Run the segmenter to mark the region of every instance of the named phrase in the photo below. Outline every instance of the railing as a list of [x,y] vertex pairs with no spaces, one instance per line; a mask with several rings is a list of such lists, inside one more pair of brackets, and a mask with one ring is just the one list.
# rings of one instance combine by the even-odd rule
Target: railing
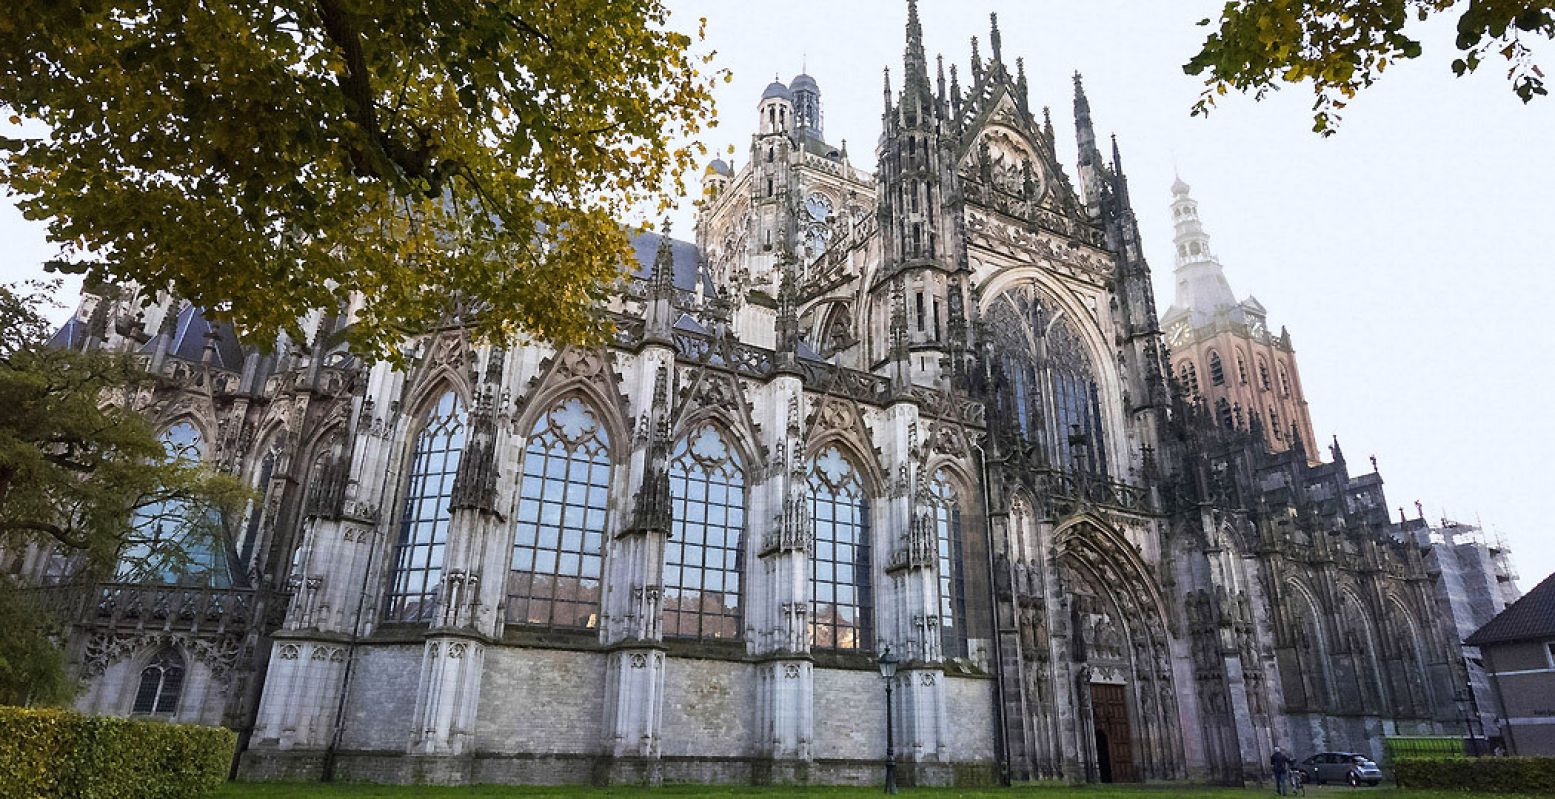
[[249,588],[222,588],[120,583],[98,583],[39,587],[25,590],[38,609],[57,616],[61,620],[86,626],[123,630],[219,634],[244,632],[257,627],[264,631],[278,627],[285,612],[289,595],[282,592],[268,592],[261,603],[260,590]]
[[1147,513],[1158,513],[1149,490],[1111,479],[1088,475],[1082,476],[1067,472],[1043,471],[1036,478],[1038,492],[1058,500],[1060,504],[1078,505],[1082,502],[1096,506],[1132,512]]

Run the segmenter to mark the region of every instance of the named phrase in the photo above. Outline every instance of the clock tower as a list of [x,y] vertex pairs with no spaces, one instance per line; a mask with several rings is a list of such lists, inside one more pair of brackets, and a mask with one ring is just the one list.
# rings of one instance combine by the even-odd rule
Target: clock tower
[[1311,458],[1316,458],[1315,440],[1290,335],[1283,327],[1277,335],[1269,331],[1266,308],[1253,297],[1237,301],[1199,217],[1198,203],[1190,196],[1190,187],[1179,178],[1173,183],[1171,211],[1175,230],[1175,298],[1162,320],[1176,378],[1190,397],[1203,402],[1221,426],[1260,431],[1273,451],[1286,451],[1300,441]]

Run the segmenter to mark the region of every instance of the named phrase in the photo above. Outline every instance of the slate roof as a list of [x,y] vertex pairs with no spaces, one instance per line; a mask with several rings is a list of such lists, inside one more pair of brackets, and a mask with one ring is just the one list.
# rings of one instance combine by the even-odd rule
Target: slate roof
[[1466,639],[1464,643],[1474,646],[1522,640],[1555,638],[1555,573],[1551,573],[1539,584]]
[[[702,273],[699,252],[695,244],[671,238],[671,254],[673,266],[673,285],[679,291],[694,291],[699,281],[703,282],[704,292],[710,295],[714,293],[707,275]],[[653,265],[662,236],[656,233],[644,232],[631,237],[631,242],[638,265],[635,277],[646,280],[651,277]]]

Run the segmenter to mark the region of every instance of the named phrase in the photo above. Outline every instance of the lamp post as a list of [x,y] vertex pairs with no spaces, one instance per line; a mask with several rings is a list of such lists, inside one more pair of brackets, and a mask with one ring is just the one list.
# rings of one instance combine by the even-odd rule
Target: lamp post
[[892,700],[893,681],[898,665],[897,659],[892,657],[889,646],[885,646],[876,662],[885,684],[886,700],[886,750],[885,773],[885,792],[894,795],[897,791],[895,776],[894,739]]

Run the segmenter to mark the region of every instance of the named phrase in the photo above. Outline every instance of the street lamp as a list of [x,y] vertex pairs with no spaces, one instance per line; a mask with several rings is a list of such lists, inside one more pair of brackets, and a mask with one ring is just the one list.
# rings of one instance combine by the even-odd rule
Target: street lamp
[[877,666],[885,682],[886,700],[886,751],[885,774],[885,792],[892,795],[897,792],[895,776],[894,739],[892,701],[893,680],[899,663],[891,654],[889,646],[885,646],[877,661]]

